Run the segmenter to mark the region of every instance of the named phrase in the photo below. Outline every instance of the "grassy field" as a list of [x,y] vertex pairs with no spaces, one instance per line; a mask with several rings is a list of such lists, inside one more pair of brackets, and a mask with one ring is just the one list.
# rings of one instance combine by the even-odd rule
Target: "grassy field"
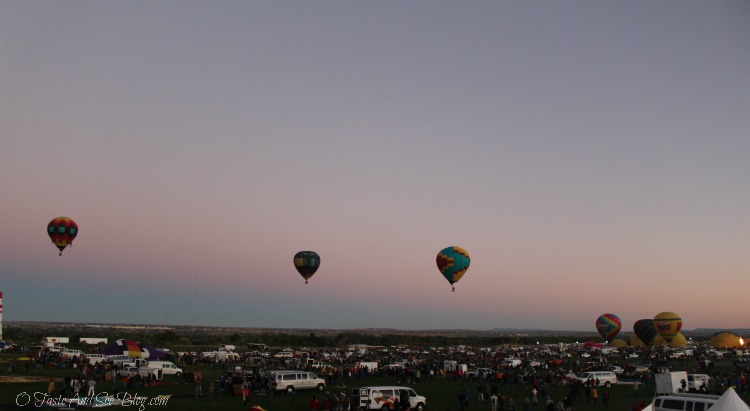
[[[185,384],[180,377],[169,376],[164,379],[164,385],[157,387],[149,387],[127,391],[131,395],[154,397],[160,395],[171,395],[166,404],[152,405],[147,404],[124,407],[113,407],[109,409],[148,410],[154,411],[181,410],[248,410],[251,404],[258,404],[268,411],[307,411],[309,402],[313,395],[320,396],[324,394],[313,391],[300,392],[296,395],[277,394],[270,398],[254,393],[248,405],[243,405],[241,396],[221,395],[195,397],[193,384]],[[417,393],[426,397],[428,402],[427,409],[441,411],[451,410],[455,411],[459,410],[457,397],[462,390],[467,389],[471,395],[470,410],[490,410],[489,403],[477,403],[477,382],[457,382],[447,378],[437,378],[431,381],[423,381],[411,386]],[[0,410],[11,409],[34,409],[32,404],[21,407],[16,406],[16,400],[26,398],[22,394],[46,393],[49,378],[61,379],[66,375],[72,374],[72,370],[46,370],[42,372],[35,369],[27,371],[22,366],[16,376],[44,377],[42,381],[34,382],[0,382]],[[633,405],[642,400],[650,404],[654,389],[654,386],[643,386],[636,392],[631,384],[623,384],[610,388],[610,409],[628,411]],[[349,395],[354,387],[373,385],[395,385],[400,383],[394,378],[377,377],[353,378],[338,381],[347,388]],[[508,398],[513,398],[519,411],[523,409],[521,405],[523,398],[530,396],[530,388],[512,384],[500,386],[500,392]],[[220,372],[205,366],[197,369],[204,374],[203,393],[207,392],[209,382],[218,379]],[[563,399],[569,392],[569,388],[548,386],[551,399]],[[602,409],[602,404],[588,405],[580,398],[573,408],[577,410],[595,410]],[[97,392],[112,392],[116,385],[111,382],[100,382],[97,386]],[[541,410],[545,409],[543,404],[531,405],[531,410]],[[5,374],[7,366],[0,361],[0,375]],[[55,395],[59,395],[61,385],[58,381]]]

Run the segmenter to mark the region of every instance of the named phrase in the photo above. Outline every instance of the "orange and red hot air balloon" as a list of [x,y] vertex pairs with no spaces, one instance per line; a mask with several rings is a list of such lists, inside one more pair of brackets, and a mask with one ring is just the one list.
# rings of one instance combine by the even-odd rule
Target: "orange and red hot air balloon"
[[57,217],[49,222],[47,228],[47,233],[52,241],[59,250],[59,255],[61,256],[64,249],[72,243],[78,233],[78,226],[73,220],[67,217]]

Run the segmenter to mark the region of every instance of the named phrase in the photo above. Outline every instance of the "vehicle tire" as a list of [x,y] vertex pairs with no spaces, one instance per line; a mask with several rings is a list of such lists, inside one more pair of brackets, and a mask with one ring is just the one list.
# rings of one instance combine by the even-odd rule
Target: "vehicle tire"
[[295,389],[294,388],[293,386],[289,386],[286,388],[286,392],[289,394],[294,394]]
[[424,404],[420,403],[418,403],[416,407],[413,409],[416,411],[423,411],[425,409]]
[[181,372],[177,372],[175,375],[178,377],[181,377],[182,375],[182,373]]
[[382,411],[387,411],[391,410],[390,406],[388,404],[384,404],[382,407]]
[[325,387],[324,384],[318,384],[317,389],[319,391],[323,391]]
[[605,384],[606,389],[607,388],[610,388],[611,384],[608,380]]

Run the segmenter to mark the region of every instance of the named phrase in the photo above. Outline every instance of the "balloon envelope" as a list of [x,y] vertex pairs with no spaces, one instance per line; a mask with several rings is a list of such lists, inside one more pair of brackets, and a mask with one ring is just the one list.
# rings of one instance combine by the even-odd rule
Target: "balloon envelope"
[[621,329],[622,325],[621,320],[616,315],[612,314],[603,314],[597,318],[596,323],[596,328],[599,333],[605,340],[610,341],[618,334]]
[[628,342],[621,338],[616,338],[612,340],[611,340],[609,344],[610,347],[623,348],[628,347]]
[[678,348],[686,347],[688,344],[687,338],[681,333],[679,332],[672,337],[671,341],[667,341],[663,338],[661,336],[657,336],[654,341],[653,346],[667,347]]
[[682,327],[682,320],[680,316],[673,312],[663,312],[656,315],[653,320],[654,327],[661,338],[662,337],[668,344],[675,337]]
[[470,262],[470,258],[468,252],[462,248],[455,246],[450,247],[446,247],[437,254],[436,261],[438,268],[445,278],[449,281],[451,285],[460,280],[469,268]]
[[635,334],[640,340],[643,344],[647,345],[651,345],[658,334],[652,319],[642,319],[635,322],[633,328]]
[[709,341],[709,346],[713,348],[738,348],[743,346],[743,341],[739,335],[733,332],[723,331],[714,334]]
[[630,346],[635,347],[642,347],[646,346],[640,338],[634,333],[635,334],[631,334],[630,339]]
[[320,257],[316,252],[310,251],[301,251],[296,253],[293,260],[295,267],[299,273],[305,280],[306,283],[316,272],[320,265]]
[[78,226],[73,220],[67,217],[57,217],[49,222],[47,228],[47,233],[52,241],[59,250],[59,255],[62,255],[63,249],[70,245],[77,235],[78,233]]

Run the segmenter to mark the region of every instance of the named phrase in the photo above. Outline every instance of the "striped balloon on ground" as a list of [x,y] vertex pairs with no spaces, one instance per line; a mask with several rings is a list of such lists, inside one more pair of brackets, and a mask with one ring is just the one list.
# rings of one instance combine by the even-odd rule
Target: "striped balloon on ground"
[[611,314],[603,314],[598,317],[595,324],[597,330],[602,337],[607,341],[611,341],[618,334],[621,329],[622,325],[621,321],[617,315]]

